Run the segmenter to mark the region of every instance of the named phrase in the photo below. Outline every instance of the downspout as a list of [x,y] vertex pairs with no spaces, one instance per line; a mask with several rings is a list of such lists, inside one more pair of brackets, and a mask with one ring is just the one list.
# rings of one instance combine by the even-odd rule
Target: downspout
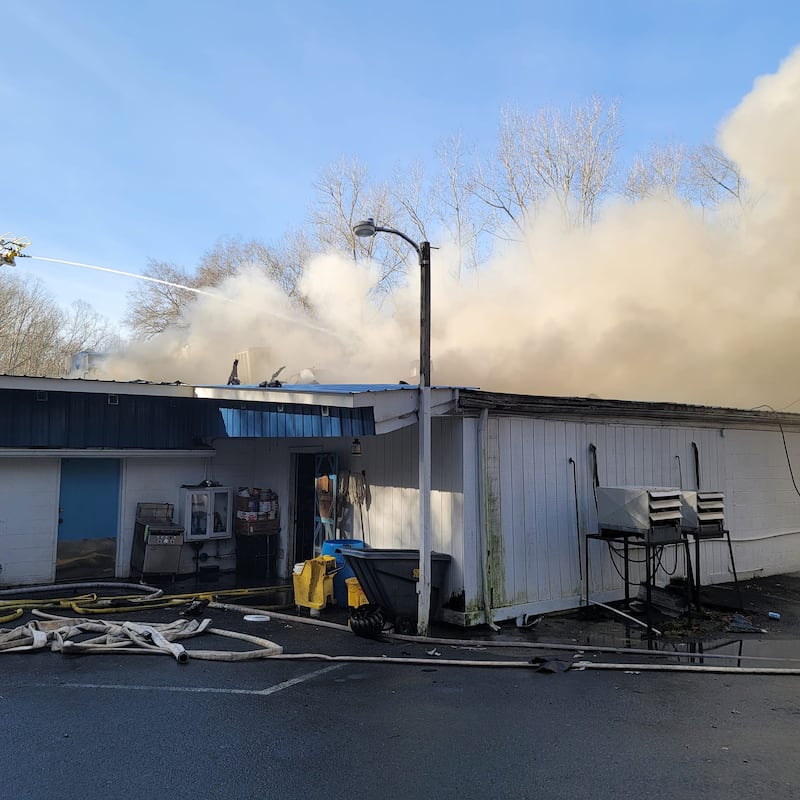
[[493,621],[493,617],[489,579],[488,521],[488,485],[487,474],[488,466],[487,462],[488,440],[488,409],[484,408],[480,414],[477,433],[478,445],[478,465],[479,525],[479,542],[481,550],[481,571],[484,611],[487,625],[496,631],[501,630]]

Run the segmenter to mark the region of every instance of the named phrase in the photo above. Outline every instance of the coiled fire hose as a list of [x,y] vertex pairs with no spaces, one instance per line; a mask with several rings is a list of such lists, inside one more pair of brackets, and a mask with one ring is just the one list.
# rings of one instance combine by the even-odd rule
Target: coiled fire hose
[[[180,663],[187,663],[189,659],[228,661],[242,661],[269,658],[283,653],[282,647],[265,638],[211,627],[211,620],[182,619],[169,623],[151,623],[119,622],[62,617],[39,611],[32,611],[39,618],[10,630],[0,630],[0,653],[15,653],[43,649],[49,646],[52,651],[67,654],[127,653],[132,654],[169,654]],[[205,633],[239,640],[254,645],[256,649],[239,651],[203,650],[189,650],[176,642],[185,638]],[[95,633],[91,638],[77,641],[77,637]]]

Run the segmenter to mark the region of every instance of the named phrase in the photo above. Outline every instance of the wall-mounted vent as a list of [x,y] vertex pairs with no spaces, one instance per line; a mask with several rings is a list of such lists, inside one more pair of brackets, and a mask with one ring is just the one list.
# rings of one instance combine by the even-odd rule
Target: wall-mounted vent
[[327,406],[321,406],[321,414],[324,418],[329,416],[329,407]]
[[118,395],[114,394],[109,394],[108,397],[108,405],[113,406],[118,406],[119,404],[119,399]]
[[37,402],[48,402],[48,391],[37,391],[35,398]]

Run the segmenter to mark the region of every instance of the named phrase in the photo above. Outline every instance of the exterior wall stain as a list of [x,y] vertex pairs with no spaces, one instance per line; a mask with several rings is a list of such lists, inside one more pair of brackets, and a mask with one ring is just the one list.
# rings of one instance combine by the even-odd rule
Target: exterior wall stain
[[496,489],[497,480],[495,476],[489,474],[488,464],[485,478],[486,494],[486,520],[487,576],[490,602],[493,608],[506,605],[505,596],[505,555],[499,499]]

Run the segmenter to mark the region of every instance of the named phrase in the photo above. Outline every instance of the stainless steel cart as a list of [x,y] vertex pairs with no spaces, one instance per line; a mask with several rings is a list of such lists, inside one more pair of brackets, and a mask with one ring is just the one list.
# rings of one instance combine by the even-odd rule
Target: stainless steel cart
[[131,568],[141,574],[178,574],[181,552],[184,541],[184,528],[173,521],[174,505],[167,503],[138,503],[134,531],[134,538],[131,557]]

